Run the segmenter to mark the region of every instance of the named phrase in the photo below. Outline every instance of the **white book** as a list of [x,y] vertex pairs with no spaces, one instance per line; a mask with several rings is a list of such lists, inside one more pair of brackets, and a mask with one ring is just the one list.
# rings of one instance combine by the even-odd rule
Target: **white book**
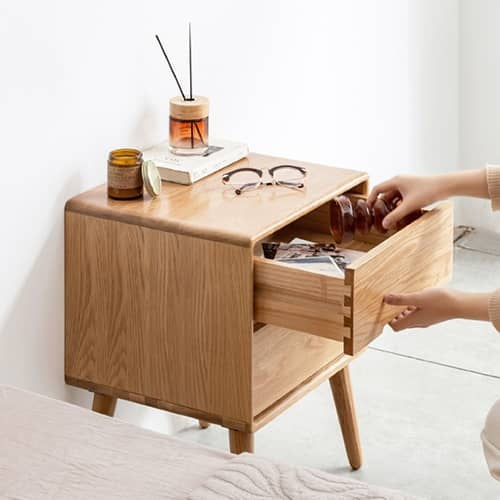
[[189,185],[247,156],[249,151],[247,144],[215,139],[211,141],[208,152],[203,155],[197,156],[184,156],[176,155],[170,152],[168,140],[143,151],[143,161],[152,160],[159,171],[162,180]]

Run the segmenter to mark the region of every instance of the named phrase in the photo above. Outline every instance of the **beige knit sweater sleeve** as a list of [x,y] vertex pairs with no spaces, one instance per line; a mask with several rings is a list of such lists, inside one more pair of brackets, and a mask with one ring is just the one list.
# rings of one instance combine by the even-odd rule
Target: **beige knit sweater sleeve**
[[[500,166],[487,165],[486,170],[488,186],[488,190],[491,200],[493,210],[500,210]],[[489,317],[496,329],[500,332],[500,289],[498,289],[490,298],[488,306],[489,313]]]

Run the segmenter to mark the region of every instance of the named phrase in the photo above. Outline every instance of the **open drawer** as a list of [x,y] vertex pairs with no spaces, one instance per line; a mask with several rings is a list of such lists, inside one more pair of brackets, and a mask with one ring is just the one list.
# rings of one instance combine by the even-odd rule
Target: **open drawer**
[[[451,202],[445,202],[424,213],[419,219],[397,232],[389,232],[383,235],[372,232],[365,236],[355,235],[354,241],[342,247],[365,251],[363,255],[352,262],[346,269],[344,278],[312,272],[260,257],[254,257],[254,319],[259,322],[272,324],[344,342],[344,353],[353,355],[361,350],[380,334],[385,324],[403,309],[383,303],[383,296],[388,293],[408,293],[439,285],[451,278],[453,251],[453,210]],[[289,241],[295,237],[320,242],[332,241],[329,231],[328,202],[317,209],[291,224],[273,236],[273,241]]]

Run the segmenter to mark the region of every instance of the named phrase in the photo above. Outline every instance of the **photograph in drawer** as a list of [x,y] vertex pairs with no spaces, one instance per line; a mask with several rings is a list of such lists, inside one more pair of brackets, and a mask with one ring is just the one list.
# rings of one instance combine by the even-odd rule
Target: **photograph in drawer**
[[265,258],[279,262],[294,267],[304,269],[310,271],[344,278],[346,267],[363,254],[363,252],[346,248],[342,248],[333,243],[323,243],[313,242],[297,238],[294,238],[290,243],[278,242],[262,242],[262,252]]

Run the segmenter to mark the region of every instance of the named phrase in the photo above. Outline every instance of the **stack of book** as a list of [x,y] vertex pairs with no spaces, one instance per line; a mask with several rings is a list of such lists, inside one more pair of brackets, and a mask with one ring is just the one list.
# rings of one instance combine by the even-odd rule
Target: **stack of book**
[[162,180],[188,185],[193,183],[239,160],[247,156],[249,151],[246,144],[233,142],[225,140],[212,140],[207,152],[201,156],[179,156],[170,152],[168,140],[142,152],[144,161],[150,160],[153,161],[159,172]]

